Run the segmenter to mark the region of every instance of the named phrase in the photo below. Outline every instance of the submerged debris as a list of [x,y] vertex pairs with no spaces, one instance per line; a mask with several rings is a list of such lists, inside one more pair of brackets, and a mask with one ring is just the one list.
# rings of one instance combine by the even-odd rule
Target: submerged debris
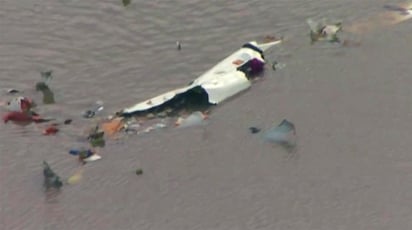
[[43,95],[43,103],[46,104],[51,104],[55,103],[54,94],[51,90],[46,82],[40,82],[36,83],[36,91],[40,91]]
[[122,0],[123,6],[128,6],[131,2],[131,0]]
[[289,149],[295,147],[296,145],[296,130],[294,124],[289,121],[285,119],[280,123],[280,124],[270,129],[264,133],[263,138],[267,141],[275,143],[283,146]]
[[180,128],[184,128],[188,127],[201,125],[205,123],[204,122],[208,117],[206,114],[199,111],[195,111],[197,112],[194,112],[185,118],[181,117],[178,118],[175,124],[176,126]]
[[178,41],[176,41],[176,44],[177,50],[181,50],[181,43]]
[[48,82],[53,78],[52,74],[52,70],[48,71],[41,72],[41,75],[42,81],[36,83],[36,91],[40,91],[43,95],[43,103],[46,104],[51,104],[55,103],[54,94],[50,88],[49,87]]
[[274,61],[272,65],[272,68],[274,71],[283,69],[286,65],[287,64],[281,63],[276,62],[278,61]]
[[311,19],[307,19],[307,24],[309,25],[310,29],[310,34],[311,44],[315,43],[315,42],[324,40],[330,42],[335,43],[340,43],[340,39],[338,38],[337,33],[342,30],[342,24],[341,22],[331,23],[327,23],[325,18],[323,21],[319,22],[315,22],[315,21]]
[[143,170],[141,168],[137,168],[139,169],[136,169],[135,173],[137,174],[135,175],[142,175],[143,174]]
[[41,72],[41,76],[44,82],[46,82],[50,81],[53,77],[52,75],[53,71],[51,70],[47,71],[45,71]]
[[44,181],[44,185],[46,189],[53,188],[57,188],[57,189],[61,188],[63,184],[60,179],[60,178],[50,167],[46,161],[43,161],[43,169]]
[[168,126],[164,123],[160,122],[150,126],[139,132],[137,132],[137,134],[144,133],[148,133],[152,131],[162,129],[167,127]]
[[68,178],[67,183],[71,185],[76,184],[82,179],[83,175],[83,170],[81,169],[77,171],[74,174]]

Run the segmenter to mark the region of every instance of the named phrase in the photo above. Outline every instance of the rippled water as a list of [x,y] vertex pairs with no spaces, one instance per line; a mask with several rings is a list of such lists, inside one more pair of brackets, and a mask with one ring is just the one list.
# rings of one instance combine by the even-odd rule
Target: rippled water
[[[119,1],[97,0],[80,1],[76,0],[2,0],[0,8],[0,89],[13,88],[24,90],[24,95],[42,101],[33,88],[35,82],[40,79],[40,71],[51,69],[55,75],[51,85],[56,94],[57,105],[39,106],[39,113],[54,117],[74,119],[73,125],[67,126],[56,136],[41,136],[42,125],[21,127],[10,124],[0,126],[0,230],[39,229],[79,230],[182,229],[406,229],[412,225],[412,211],[411,181],[412,159],[409,139],[412,121],[410,78],[411,66],[410,21],[369,33],[344,35],[362,42],[359,47],[339,48],[326,45],[310,46],[306,18],[333,17],[350,24],[381,11],[385,1],[328,1],[324,0],[298,1],[289,0],[219,1],[214,0],[134,1],[126,9]],[[84,145],[79,139],[83,129],[93,125],[93,121],[81,119],[80,113],[97,100],[105,101],[105,112],[101,115],[107,115],[147,98],[187,83],[248,41],[261,38],[266,35],[286,36],[286,42],[266,55],[269,62],[276,60],[287,67],[275,72],[268,68],[264,80],[253,85],[252,89],[215,109],[206,127],[181,130],[166,129],[146,135],[110,140],[101,153],[103,160],[85,165],[83,178],[78,184],[65,186],[60,194],[51,197],[44,194],[42,187],[42,161],[47,160],[63,179],[78,171],[79,164],[67,152],[69,148]],[[293,156],[279,148],[262,143],[258,137],[248,133],[248,126],[270,127],[285,118],[294,122],[298,133],[298,150]],[[133,173],[140,166],[145,173],[139,177]],[[177,51],[175,45],[176,40],[182,41],[182,51]],[[11,98],[2,92],[2,101]]]

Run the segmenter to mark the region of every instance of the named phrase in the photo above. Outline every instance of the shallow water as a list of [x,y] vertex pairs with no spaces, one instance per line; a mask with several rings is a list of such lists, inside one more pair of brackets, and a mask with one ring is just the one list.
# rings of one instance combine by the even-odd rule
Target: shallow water
[[[0,10],[0,89],[17,88],[40,103],[42,98],[34,90],[35,81],[40,80],[40,71],[53,70],[52,88],[55,92],[56,105],[39,106],[39,112],[62,120],[72,118],[73,124],[65,127],[57,136],[41,136],[42,124],[21,127],[10,124],[0,126],[0,230],[38,229],[80,230],[185,229],[406,229],[412,225],[412,173],[412,148],[409,141],[412,125],[410,62],[412,54],[410,44],[411,21],[363,34],[343,34],[362,43],[359,47],[342,48],[323,44],[309,45],[308,28],[305,22],[308,17],[330,17],[340,19],[349,24],[356,24],[357,20],[382,12],[385,1],[337,1],[313,0],[306,2],[289,0],[273,1],[191,1],[187,0],[165,1],[134,1],[125,9],[120,1],[96,0],[83,1],[75,0],[2,0]],[[42,161],[46,159],[61,178],[67,178],[79,170],[77,160],[67,153],[70,148],[85,145],[80,139],[82,130],[93,125],[93,121],[83,119],[80,114],[97,100],[105,101],[105,109],[101,116],[110,114],[137,102],[187,83],[248,41],[261,38],[266,35],[286,36],[286,42],[265,55],[269,62],[276,60],[287,67],[275,72],[268,66],[263,80],[255,83],[251,89],[216,108],[211,115],[207,126],[190,129],[163,129],[143,135],[111,140],[101,152],[103,160],[85,165],[83,178],[77,185],[65,186],[57,196],[46,196],[42,188]],[[269,128],[285,118],[296,124],[298,139],[297,151],[291,155],[280,148],[266,144],[247,130],[251,126]],[[182,41],[182,51],[176,51],[176,40]],[[145,171],[140,177],[135,174],[136,167]],[[11,98],[2,92],[2,100]]]

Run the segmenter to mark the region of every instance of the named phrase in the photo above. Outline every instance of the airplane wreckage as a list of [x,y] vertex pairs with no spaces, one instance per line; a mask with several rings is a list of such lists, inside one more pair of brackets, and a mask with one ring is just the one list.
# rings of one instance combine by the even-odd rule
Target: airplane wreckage
[[149,114],[162,114],[166,116],[173,116],[178,115],[179,111],[198,110],[205,110],[224,101],[249,88],[252,83],[251,81],[259,75],[264,69],[265,60],[264,56],[264,52],[270,48],[282,42],[281,39],[259,44],[255,41],[251,41],[245,44],[238,50],[223,60],[193,81],[187,86],[170,91],[131,106],[120,111],[116,115],[122,117],[141,116],[145,116]]

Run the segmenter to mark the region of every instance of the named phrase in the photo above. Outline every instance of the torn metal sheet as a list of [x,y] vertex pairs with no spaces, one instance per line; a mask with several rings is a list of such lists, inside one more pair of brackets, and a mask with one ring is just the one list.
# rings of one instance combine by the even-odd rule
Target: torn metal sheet
[[271,47],[281,43],[281,39],[276,41],[259,44],[255,41],[248,42],[239,49],[193,81],[187,86],[170,91],[139,103],[121,111],[120,114],[124,116],[147,112],[150,110],[155,110],[158,106],[175,108],[183,104],[202,105],[215,105],[249,88],[252,85],[250,79],[253,78],[257,71],[262,70],[265,62],[263,52]]

